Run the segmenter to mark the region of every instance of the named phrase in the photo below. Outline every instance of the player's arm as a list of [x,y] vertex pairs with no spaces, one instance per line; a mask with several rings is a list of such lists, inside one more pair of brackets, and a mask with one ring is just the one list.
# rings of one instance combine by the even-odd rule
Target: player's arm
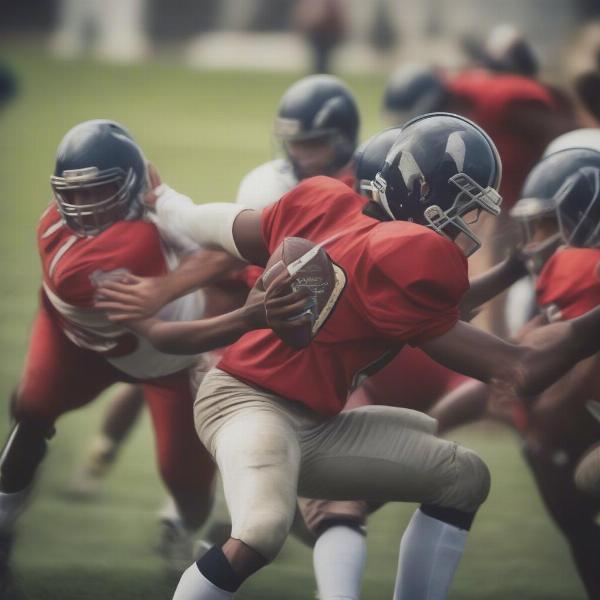
[[464,294],[459,306],[462,317],[466,320],[479,307],[501,293],[528,272],[526,266],[531,261],[538,265],[543,265],[546,261],[556,250],[561,243],[560,236],[553,236],[538,244],[532,244],[522,248],[518,248],[503,261],[482,274],[470,280],[470,289]]
[[519,396],[529,396],[538,394],[558,379],[579,361],[592,355],[600,349],[600,306],[582,316],[572,320],[550,324],[530,333],[526,344],[512,344],[460,321],[446,333],[422,344],[421,348],[436,361],[452,369],[486,382],[494,383],[498,387],[506,389],[507,393]]
[[260,212],[232,203],[215,203],[196,205],[187,197],[162,184],[153,190],[149,204],[154,210],[153,220],[163,237],[175,244],[183,242],[221,249],[238,258],[262,266],[268,261],[268,249],[262,237],[260,216]]
[[211,285],[219,281],[234,268],[239,268],[243,263],[238,259],[223,251],[217,250],[201,250],[184,258],[176,269],[161,276],[151,277],[141,277],[129,274],[114,280],[108,280],[99,286],[95,306],[110,313],[109,318],[115,322],[148,318],[157,313],[163,306],[181,296],[200,287]]
[[250,293],[244,307],[213,318],[184,322],[168,322],[157,319],[148,319],[128,323],[128,327],[140,335],[147,338],[154,347],[160,351],[172,354],[194,354],[229,345],[246,333],[255,329],[270,328],[279,330],[305,326],[311,315],[289,320],[305,310],[309,291],[305,289],[289,293],[291,277],[284,271],[276,278],[265,292],[260,286],[260,280]]

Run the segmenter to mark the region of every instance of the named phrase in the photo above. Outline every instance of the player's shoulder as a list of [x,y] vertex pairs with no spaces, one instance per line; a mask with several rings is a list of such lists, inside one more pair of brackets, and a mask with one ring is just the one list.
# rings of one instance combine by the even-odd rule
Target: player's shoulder
[[452,241],[429,228],[415,223],[403,221],[387,221],[381,223],[369,232],[368,250],[370,255],[375,259],[384,257],[391,254],[401,256],[404,261],[411,255],[428,256],[436,256],[442,252],[454,257],[462,256],[462,252]]
[[600,249],[592,248],[583,248],[563,247],[556,251],[545,265],[540,276],[543,279],[549,279],[553,277],[570,278],[588,277],[590,272],[594,274],[596,278],[600,277],[598,268],[600,264]]
[[253,169],[244,176],[238,188],[236,202],[258,210],[275,202],[296,185],[298,181],[289,162],[283,159],[277,159],[264,163]]
[[491,81],[491,92],[506,102],[534,102],[549,105],[553,103],[553,94],[546,86],[536,80],[518,75],[508,74],[501,74],[495,76]]
[[450,87],[456,93],[469,95],[474,98],[483,97],[493,99],[497,102],[535,100],[550,103],[552,99],[552,94],[548,88],[536,80],[519,75],[491,73],[481,69],[465,70],[458,74],[449,81]]

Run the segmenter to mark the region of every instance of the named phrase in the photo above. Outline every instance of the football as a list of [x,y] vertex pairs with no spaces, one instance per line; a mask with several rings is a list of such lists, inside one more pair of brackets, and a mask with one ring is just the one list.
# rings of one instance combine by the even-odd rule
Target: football
[[287,237],[275,250],[269,259],[262,277],[265,290],[285,268],[293,278],[290,291],[308,288],[311,293],[307,308],[291,320],[299,318],[308,313],[311,318],[308,324],[293,329],[274,332],[287,344],[294,348],[299,349],[307,346],[325,321],[341,291],[339,278],[328,254],[321,246],[303,238],[293,237]]

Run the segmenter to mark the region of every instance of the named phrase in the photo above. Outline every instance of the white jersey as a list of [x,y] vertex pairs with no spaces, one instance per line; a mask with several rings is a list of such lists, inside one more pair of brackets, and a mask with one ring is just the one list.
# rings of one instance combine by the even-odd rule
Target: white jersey
[[286,193],[298,184],[298,180],[288,160],[280,158],[265,163],[252,170],[242,179],[237,192],[236,203],[243,205],[256,210],[260,210],[272,204],[278,200]]

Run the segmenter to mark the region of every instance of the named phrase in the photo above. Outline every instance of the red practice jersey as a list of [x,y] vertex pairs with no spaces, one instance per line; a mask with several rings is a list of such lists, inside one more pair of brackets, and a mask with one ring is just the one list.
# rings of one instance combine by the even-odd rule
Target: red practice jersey
[[[162,354],[157,351],[145,340],[108,321],[104,312],[93,308],[96,286],[104,278],[129,273],[141,276],[156,276],[164,274],[177,263],[177,259],[164,248],[155,225],[144,221],[119,221],[98,235],[91,237],[79,237],[63,223],[56,207],[53,203],[42,216],[37,231],[38,248],[42,264],[44,293],[51,305],[65,335],[77,346],[100,353],[115,366],[132,377],[143,379],[157,377],[178,371],[190,365],[194,358]],[[202,298],[194,295],[189,295],[168,305],[159,313],[162,318],[173,320],[200,318],[202,310]]]
[[301,403],[324,415],[334,415],[343,408],[348,391],[361,382],[361,376],[376,370],[376,365],[392,357],[406,342],[417,345],[445,333],[459,320],[458,303],[469,286],[466,259],[458,247],[446,238],[422,226],[402,221],[381,222],[361,214],[365,200],[340,181],[325,177],[315,177],[304,181],[262,213],[262,233],[271,254],[286,236],[299,236],[323,244],[335,265],[336,272],[343,285],[335,304],[310,345],[302,350],[295,350],[283,343],[271,330],[260,330],[248,333],[228,349],[218,366],[240,379]]
[[550,90],[541,84],[531,79],[516,75],[491,73],[484,70],[468,70],[457,75],[448,82],[452,94],[467,107],[464,114],[483,128],[491,137],[498,149],[503,165],[503,175],[500,190],[506,208],[510,208],[518,200],[521,189],[527,175],[533,166],[541,157],[549,139],[530,136],[522,132],[515,124],[515,114],[524,109],[552,112],[560,110]]
[[538,304],[545,312],[549,321],[571,319],[582,315],[600,304],[600,249],[576,248],[563,248],[555,253],[546,264],[537,281],[536,290]]

